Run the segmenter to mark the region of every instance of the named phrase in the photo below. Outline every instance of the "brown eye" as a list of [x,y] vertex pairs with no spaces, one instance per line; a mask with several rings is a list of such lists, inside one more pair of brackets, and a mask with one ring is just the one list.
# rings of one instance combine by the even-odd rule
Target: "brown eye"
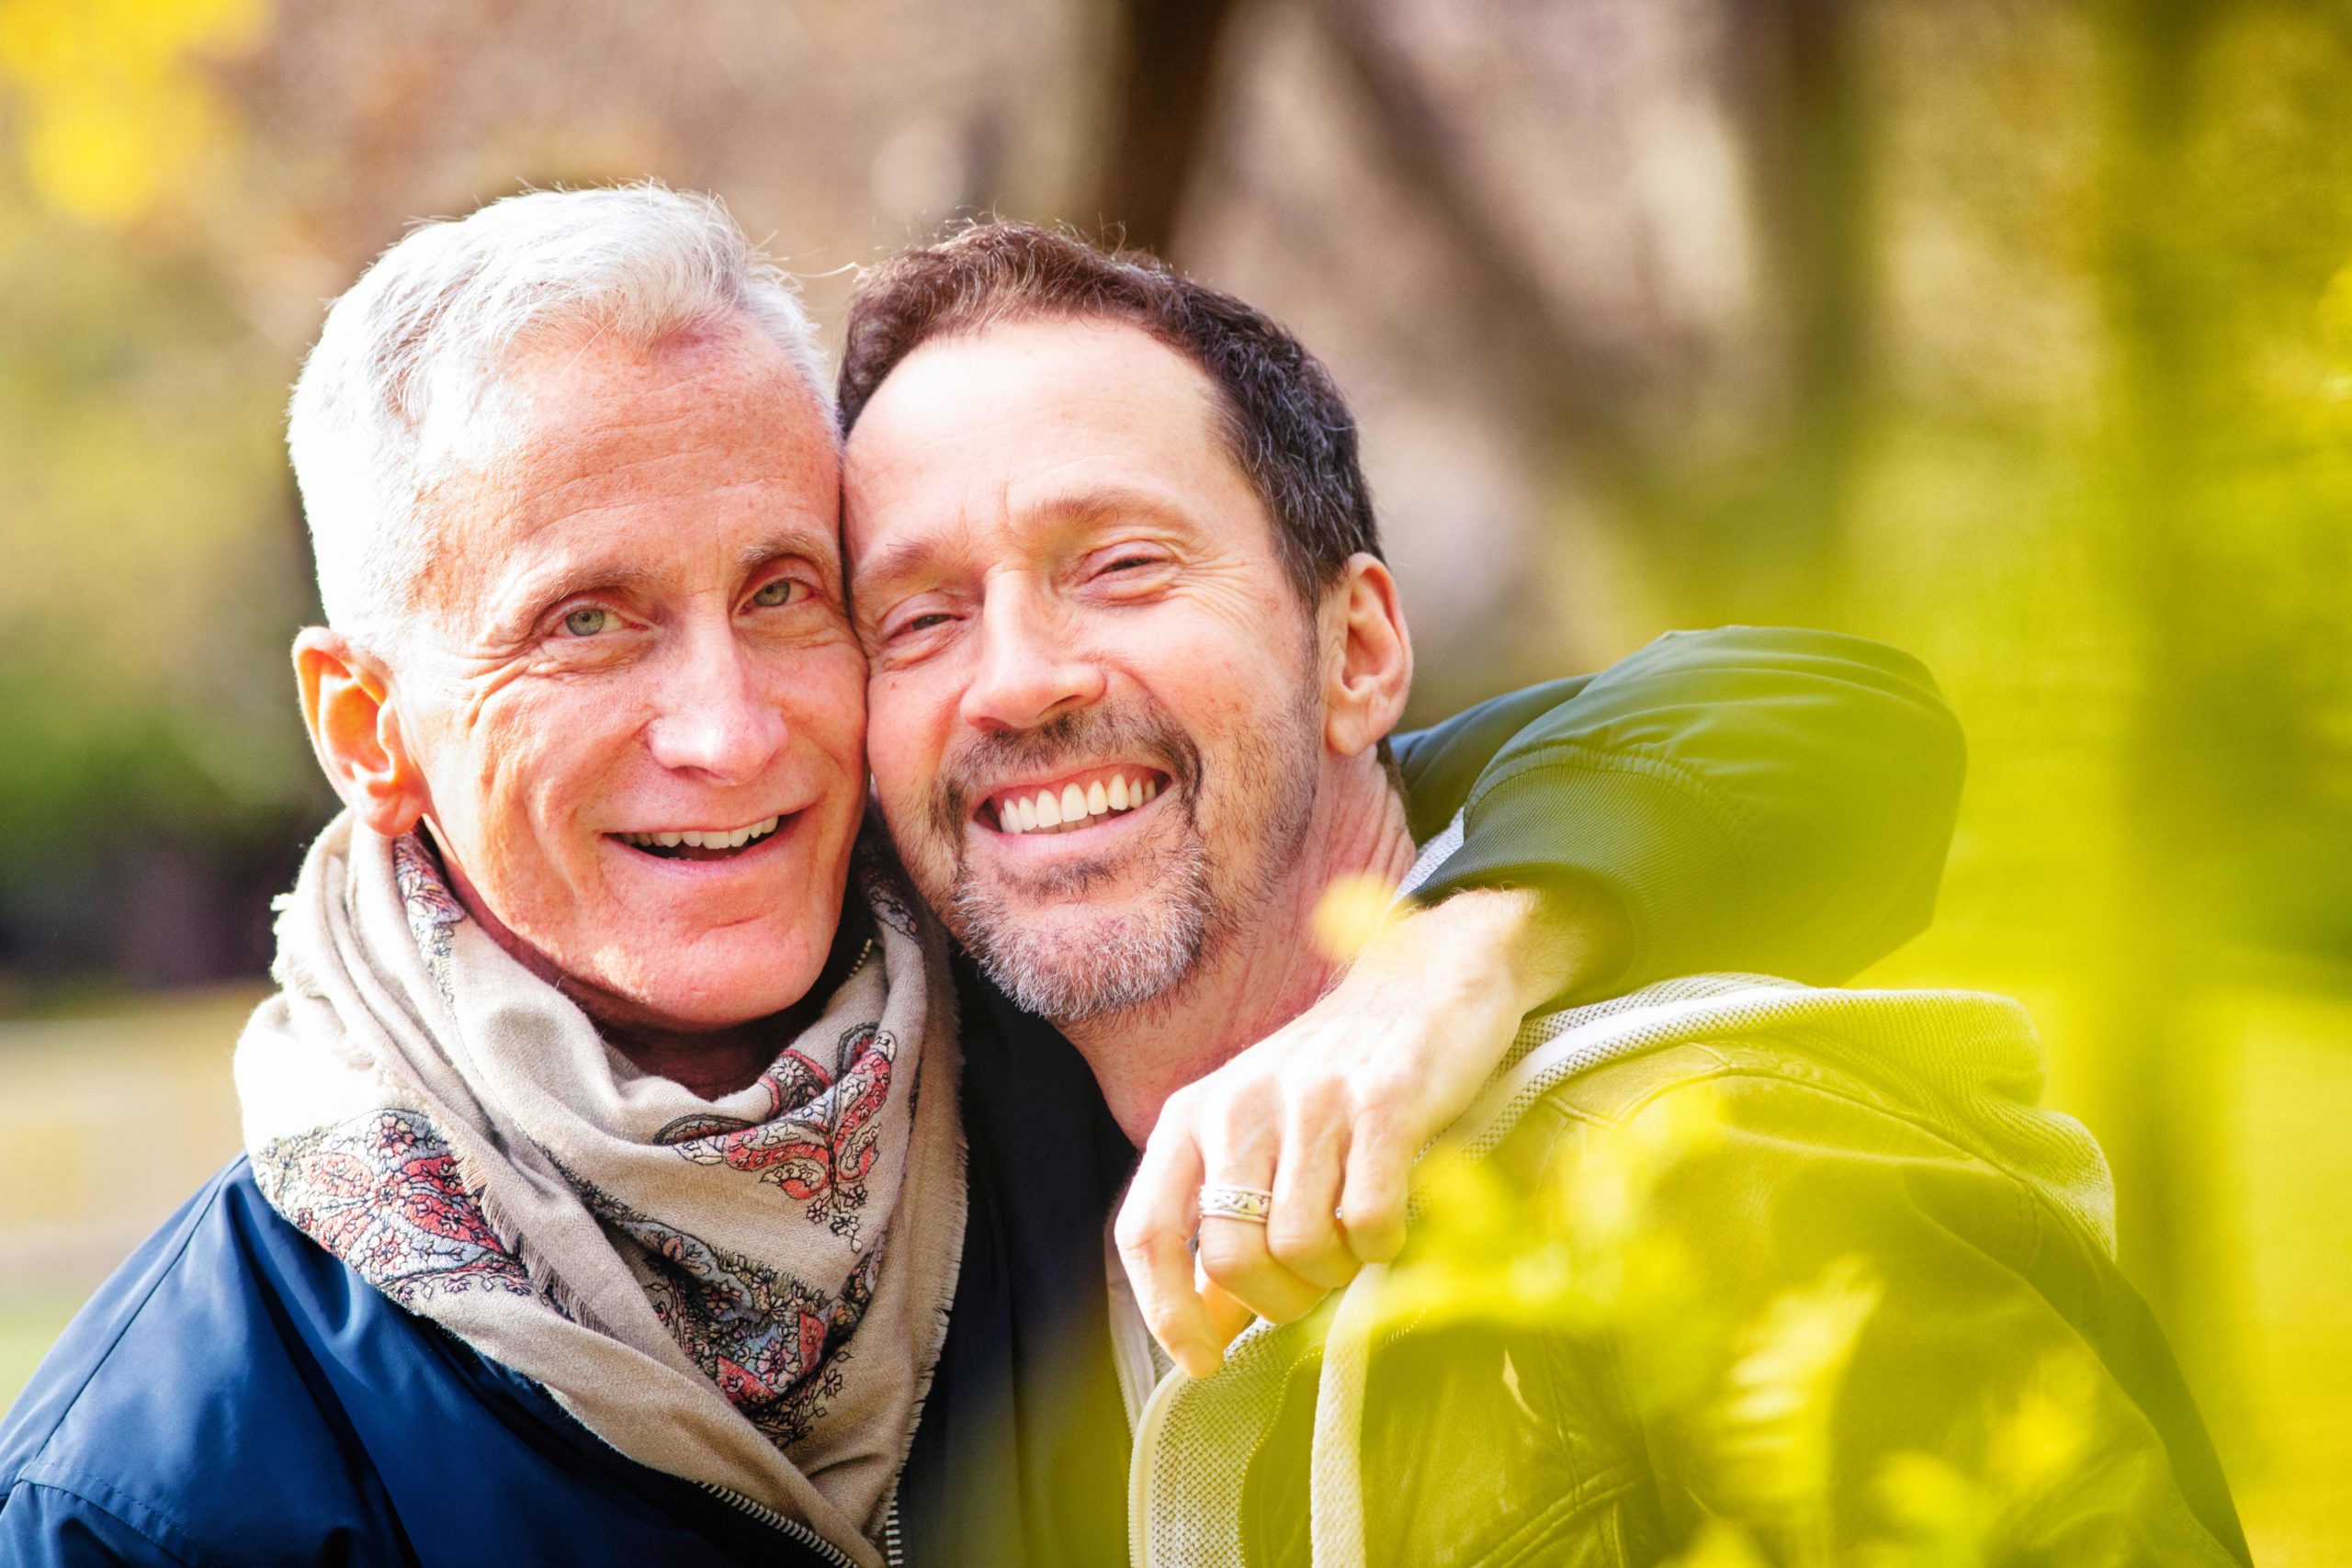
[[796,596],[796,591],[800,585],[792,579],[777,579],[765,584],[752,595],[751,603],[760,607],[776,607],[791,602]]
[[561,623],[567,634],[578,637],[592,637],[610,628],[613,619],[612,612],[602,607],[585,606],[569,612]]

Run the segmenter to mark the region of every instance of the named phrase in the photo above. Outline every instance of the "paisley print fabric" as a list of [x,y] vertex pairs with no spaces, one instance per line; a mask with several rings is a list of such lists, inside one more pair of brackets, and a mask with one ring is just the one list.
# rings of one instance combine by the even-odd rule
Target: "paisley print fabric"
[[806,1218],[854,1243],[859,1239],[859,1217],[870,1197],[863,1183],[878,1153],[878,1114],[889,1100],[897,1049],[895,1038],[876,1024],[859,1024],[842,1033],[827,1066],[796,1050],[787,1050],[754,1085],[767,1095],[767,1115],[746,1122],[691,1114],[662,1129],[655,1136],[696,1164],[723,1166],[780,1187],[788,1197],[807,1202]]
[[392,842],[393,869],[409,930],[446,1002],[452,1001],[448,971],[452,930],[467,919],[462,906],[447,887],[431,853],[413,832]]
[[951,1094],[917,1098],[923,1075],[956,1070],[942,941],[903,894],[885,849],[861,844],[851,890],[870,914],[874,941],[752,1085],[712,1100],[631,1067],[575,1005],[505,953],[463,909],[428,843],[377,839],[346,817],[322,837],[279,919],[278,994],[258,1012],[239,1046],[237,1071],[249,1150],[264,1193],[287,1218],[386,1295],[544,1385],[616,1448],[673,1473],[731,1489],[804,1519],[861,1559],[904,1451],[938,1342],[960,1246],[963,1193]]
[[479,1289],[536,1297],[526,1269],[488,1225],[476,1194],[466,1190],[447,1145],[420,1113],[387,1109],[334,1128],[282,1140],[273,1145],[257,1174],[266,1194],[297,1227],[349,1264],[372,1285],[412,1312],[435,1294]]
[[871,1300],[880,1258],[872,1253],[831,1299],[763,1262],[710,1245],[582,1184],[583,1193],[598,1214],[636,1241],[645,1268],[647,1293],[664,1325],[702,1371],[750,1421],[781,1446],[804,1438],[842,1382],[842,1369],[828,1358],[831,1348],[847,1343]]

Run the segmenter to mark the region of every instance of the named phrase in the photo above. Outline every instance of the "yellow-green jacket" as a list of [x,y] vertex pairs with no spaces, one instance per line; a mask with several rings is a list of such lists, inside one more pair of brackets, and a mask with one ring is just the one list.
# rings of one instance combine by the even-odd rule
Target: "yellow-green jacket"
[[2072,1119],[2039,1108],[2040,1051],[2022,1010],[2003,998],[1958,993],[1829,990],[1741,976],[1702,976],[1530,1022],[1518,1060],[1424,1167],[1409,1250],[1298,1325],[1253,1327],[1214,1379],[1167,1377],[1144,1407],[1131,1476],[1130,1519],[1137,1563],[1382,1565],[1860,1563],[2245,1564],[2247,1551],[2211,1445],[2160,1331],[2113,1261],[2112,1192],[2098,1146]]

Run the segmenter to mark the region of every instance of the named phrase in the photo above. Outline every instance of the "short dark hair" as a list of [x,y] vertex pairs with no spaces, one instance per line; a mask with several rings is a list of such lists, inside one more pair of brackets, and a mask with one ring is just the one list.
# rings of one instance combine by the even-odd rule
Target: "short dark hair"
[[1355,422],[1326,367],[1286,330],[1247,303],[1176,273],[1146,254],[1102,250],[1073,235],[1023,222],[982,221],[891,258],[863,276],[852,296],[839,394],[845,435],[890,371],[927,340],[1018,320],[1094,320],[1132,325],[1186,356],[1206,375],[1218,392],[1223,436],[1273,520],[1279,558],[1310,611],[1355,552],[1380,555],[1373,503],[1361,469]]

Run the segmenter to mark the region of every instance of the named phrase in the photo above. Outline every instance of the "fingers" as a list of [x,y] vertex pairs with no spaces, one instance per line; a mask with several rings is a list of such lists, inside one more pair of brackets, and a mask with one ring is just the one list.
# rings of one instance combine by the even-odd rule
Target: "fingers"
[[1221,1347],[1229,1345],[1256,1317],[1250,1309],[1227,1293],[1202,1272],[1196,1275],[1196,1287],[1213,1322]]
[[1195,1287],[1192,1240],[1197,1213],[1196,1194],[1204,1175],[1200,1154],[1187,1119],[1164,1113],[1148,1144],[1114,1229],[1115,1244],[1147,1326],[1173,1359],[1197,1378],[1216,1371],[1231,1334],[1222,1334]]
[[[1269,1247],[1268,1224],[1208,1214],[1200,1221],[1198,1258],[1204,1276],[1252,1311],[1274,1323],[1287,1323],[1306,1314],[1328,1291],[1300,1277],[1275,1258]],[[1203,1162],[1208,1182],[1270,1191],[1276,1178],[1280,1131],[1261,1097],[1252,1097],[1239,1104],[1227,1100],[1214,1108],[1200,1134]]]
[[[1438,1085],[1423,1043],[1310,1021],[1290,1027],[1170,1099],[1157,1122],[1114,1233],[1147,1325],[1170,1355],[1196,1377],[1213,1372],[1247,1312],[1283,1324],[1303,1317],[1367,1262],[1393,1258],[1404,1243],[1407,1180],[1421,1138],[1414,1130]],[[1214,1214],[1201,1218],[1197,1199],[1203,1183],[1267,1191],[1272,1196],[1263,1223]]]
[[1327,1081],[1311,1088],[1301,1087],[1287,1101],[1284,1134],[1272,1187],[1273,1203],[1265,1229],[1266,1245],[1273,1260],[1297,1278],[1326,1292],[1350,1281],[1361,1265],[1334,1213],[1340,1204],[1347,1148],[1351,1132],[1339,1086]]
[[1410,1167],[1418,1152],[1417,1141],[1389,1117],[1365,1117],[1359,1121],[1348,1148],[1344,1184],[1340,1201],[1346,1244],[1353,1258],[1362,1263],[1385,1262],[1398,1256],[1406,1238],[1406,1206]]

